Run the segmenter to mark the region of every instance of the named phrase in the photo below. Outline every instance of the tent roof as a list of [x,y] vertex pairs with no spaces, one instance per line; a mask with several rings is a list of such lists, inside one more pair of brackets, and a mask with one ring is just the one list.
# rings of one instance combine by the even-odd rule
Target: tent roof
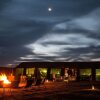
[[100,62],[23,62],[19,64],[16,68],[26,68],[39,67],[48,67],[46,68],[51,67],[60,67],[58,68],[65,67],[75,67],[84,68],[93,67],[100,68]]

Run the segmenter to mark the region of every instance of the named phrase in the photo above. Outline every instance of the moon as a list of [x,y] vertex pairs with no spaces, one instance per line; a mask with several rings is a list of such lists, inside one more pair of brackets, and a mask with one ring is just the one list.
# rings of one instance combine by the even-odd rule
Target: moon
[[49,7],[48,10],[49,12],[52,11],[52,8]]

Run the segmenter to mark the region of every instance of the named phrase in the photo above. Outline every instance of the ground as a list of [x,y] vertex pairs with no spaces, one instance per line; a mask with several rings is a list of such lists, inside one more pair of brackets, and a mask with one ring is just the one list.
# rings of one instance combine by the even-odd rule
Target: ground
[[[81,100],[79,99],[84,100],[89,100],[87,99],[95,100],[97,100],[95,99],[100,100],[100,93],[99,86],[100,88],[99,84],[100,84],[99,82],[82,82],[84,81],[80,82],[54,82],[48,81],[50,82],[46,82],[44,85],[38,86],[33,86],[29,88],[19,88],[15,89],[9,88],[0,88],[0,99],[5,100],[31,100],[29,99],[34,100]],[[94,87],[92,90],[93,85]]]

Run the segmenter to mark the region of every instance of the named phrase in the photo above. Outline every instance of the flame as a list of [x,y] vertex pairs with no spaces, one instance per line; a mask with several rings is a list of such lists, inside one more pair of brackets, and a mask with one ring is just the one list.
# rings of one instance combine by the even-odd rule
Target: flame
[[0,77],[0,81],[3,81],[4,84],[10,84],[11,83],[7,78],[6,74],[1,74]]

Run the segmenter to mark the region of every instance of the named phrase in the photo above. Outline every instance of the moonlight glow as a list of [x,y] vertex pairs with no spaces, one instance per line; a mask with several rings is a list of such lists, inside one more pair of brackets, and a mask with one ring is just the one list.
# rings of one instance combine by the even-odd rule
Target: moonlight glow
[[48,8],[48,11],[52,11],[52,8]]

